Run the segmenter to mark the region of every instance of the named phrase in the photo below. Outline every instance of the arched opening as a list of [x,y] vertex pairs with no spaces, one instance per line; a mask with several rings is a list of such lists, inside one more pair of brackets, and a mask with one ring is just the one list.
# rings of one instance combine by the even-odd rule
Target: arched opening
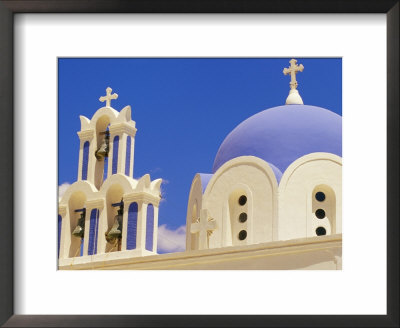
[[146,242],[145,246],[146,250],[151,251],[153,251],[153,247],[154,243],[153,244],[154,236],[154,207],[152,204],[148,204],[147,208],[146,225]]
[[[113,204],[121,203],[123,195],[123,188],[118,184],[113,184],[108,190],[106,195],[107,217],[107,225],[106,234],[108,234],[111,230],[117,219],[119,209],[120,211],[120,206],[113,206]],[[116,239],[106,243],[106,247],[105,252],[113,252],[118,251],[122,240],[120,239],[118,240]],[[122,234],[122,223],[121,225],[120,230]],[[106,236],[101,236],[104,238]]]
[[86,200],[86,195],[82,192],[75,192],[70,197],[68,206],[69,210],[69,220],[70,225],[68,233],[71,234],[71,241],[69,249],[69,257],[74,257],[81,256],[83,249],[84,235],[80,237],[72,235],[74,231],[77,227],[80,220],[83,212],[79,210],[85,209],[84,208]]
[[312,193],[312,224],[313,228],[314,236],[320,236],[334,234],[336,233],[336,198],[335,193],[332,188],[327,185],[322,185],[322,184],[315,187]]
[[94,156],[95,163],[95,175],[94,173],[95,181],[95,185],[98,190],[107,176],[108,161],[109,141],[109,131],[110,119],[107,115],[103,115],[97,120],[96,125],[96,143],[94,148],[95,152],[92,156]]
[[[191,250],[195,250],[199,249],[199,245],[198,244],[199,242],[198,237],[199,239],[198,233],[193,234],[193,232],[190,237],[191,237]],[[193,205],[191,217],[191,221],[192,223],[196,223],[199,218],[199,216],[197,206],[197,199]]]
[[89,141],[85,141],[87,142],[84,142],[83,149],[82,168],[81,180],[87,180],[88,171],[89,157],[90,142]]
[[130,172],[131,156],[131,136],[127,136],[126,147],[126,152],[125,169],[125,174],[126,176],[130,176]]
[[97,254],[98,235],[99,227],[99,209],[95,208],[91,210],[90,214],[89,225],[90,223],[89,230],[89,236],[88,251],[88,255],[92,255]]
[[112,167],[112,174],[116,174],[118,169],[118,164],[119,142],[119,136],[115,136],[113,139],[113,144],[112,149],[113,147]]
[[62,219],[61,215],[58,215],[57,230],[58,233],[57,238],[58,245],[57,252],[57,258],[59,258],[60,249],[61,239],[61,233],[62,223]]
[[129,205],[128,212],[128,216],[127,237],[127,250],[136,249],[137,239],[137,231],[138,209],[138,203],[134,202]]
[[247,193],[242,189],[237,189],[230,194],[229,199],[229,211],[231,227],[232,237],[232,245],[243,245],[248,243],[248,223],[250,219],[248,211],[249,205],[249,201]]

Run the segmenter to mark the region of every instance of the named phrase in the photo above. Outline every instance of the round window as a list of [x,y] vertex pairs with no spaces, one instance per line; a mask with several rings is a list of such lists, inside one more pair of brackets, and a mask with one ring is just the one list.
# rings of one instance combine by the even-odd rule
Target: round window
[[322,192],[317,192],[315,195],[316,200],[320,202],[324,201],[326,197],[324,193]]
[[245,195],[241,195],[243,196],[240,196],[238,201],[241,206],[245,205],[247,201],[247,197]]
[[323,227],[318,227],[316,230],[316,235],[319,236],[326,235],[326,229]]
[[243,240],[246,239],[247,235],[247,234],[246,230],[241,230],[239,233],[239,240]]
[[325,218],[326,214],[324,210],[322,209],[317,209],[315,212],[315,214],[318,219],[322,219]]
[[242,224],[243,223],[247,221],[247,213],[244,213],[244,212],[240,214],[239,216],[239,220]]

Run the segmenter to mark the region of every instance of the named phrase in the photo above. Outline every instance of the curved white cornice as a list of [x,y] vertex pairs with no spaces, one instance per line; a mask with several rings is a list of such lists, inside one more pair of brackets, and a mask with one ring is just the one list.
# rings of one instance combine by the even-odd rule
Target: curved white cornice
[[112,186],[116,184],[120,185],[124,193],[128,193],[136,189],[137,183],[134,179],[123,174],[119,173],[112,175],[105,180],[100,188],[99,193],[100,194],[104,197],[106,196],[107,192]]
[[85,206],[86,204],[86,208],[90,208],[91,209],[95,208],[102,209],[104,206],[104,199],[94,199],[86,201]]
[[144,174],[138,181],[138,185],[137,183],[136,189],[139,191],[144,191],[146,189],[150,189],[150,175],[148,174]]
[[309,162],[316,161],[324,160],[331,161],[341,166],[342,166],[342,158],[339,156],[331,153],[319,152],[311,153],[303,156],[299,158],[289,165],[289,166],[283,173],[281,180],[279,184],[279,191],[286,187],[286,185],[292,174],[303,165]]
[[[124,192],[123,196],[124,200],[129,203],[134,201],[146,203],[151,203],[158,206],[161,199],[159,187],[162,181],[160,178],[150,183],[150,176],[142,177],[141,183],[136,183],[132,178],[119,174],[113,175],[104,183],[99,191],[90,183],[86,180],[76,182],[67,189],[62,198],[59,204],[59,212],[67,208],[69,198],[70,198],[73,193],[78,192],[85,194],[87,200],[84,205],[88,208],[103,208],[108,190],[117,184],[121,186]],[[152,186],[155,188],[150,188]]]
[[147,192],[131,192],[133,193],[125,194],[123,195],[123,199],[125,204],[134,202],[143,203],[150,203],[156,206],[158,206],[161,198],[158,196],[156,196]]
[[93,139],[94,135],[94,130],[83,130],[85,131],[81,131],[77,132],[78,135],[81,141],[89,141]]
[[223,164],[214,174],[210,180],[208,184],[204,193],[204,197],[208,196],[208,195],[216,182],[220,176],[233,167],[240,165],[247,165],[256,167],[262,171],[263,171],[270,181],[274,189],[278,189],[278,183],[275,174],[269,164],[265,161],[257,157],[251,156],[240,156],[242,157],[237,157]]
[[123,123],[126,122],[126,123],[131,122],[131,107],[128,105],[122,109],[118,115],[117,120],[117,122]]
[[113,135],[125,133],[132,136],[135,136],[137,130],[133,121],[129,122],[123,122],[119,123],[111,124],[109,128],[111,134]]
[[82,115],[80,115],[81,127],[81,131],[82,131],[90,129],[90,120],[86,117]]
[[77,181],[70,186],[68,188],[65,192],[61,199],[59,203],[60,205],[58,206],[67,206],[69,198],[70,198],[73,193],[78,192],[85,194],[86,198],[87,199],[91,199],[95,198],[94,194],[98,191],[96,187],[91,183],[87,180],[79,180],[81,181]]
[[155,180],[150,183],[150,189],[153,191],[160,191],[161,183],[162,183],[162,179],[160,178]]
[[119,115],[119,112],[114,109],[110,107],[103,107],[99,109],[98,109],[94,115],[92,117],[90,121],[90,126],[91,128],[95,128],[98,120],[99,119],[104,116],[107,116],[109,119],[110,124],[111,124],[115,123]]
[[131,106],[126,106],[120,112],[110,107],[103,107],[98,109],[91,119],[81,115],[80,117],[81,125],[81,131],[90,130],[95,130],[96,128],[97,121],[101,118],[105,116],[107,117],[109,122],[111,126],[113,125],[117,126],[121,124],[127,124],[128,127],[135,129],[135,122],[131,118]]

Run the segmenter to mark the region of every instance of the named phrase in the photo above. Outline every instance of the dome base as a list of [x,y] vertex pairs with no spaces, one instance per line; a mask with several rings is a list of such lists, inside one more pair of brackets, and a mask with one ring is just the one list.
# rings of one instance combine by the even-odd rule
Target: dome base
[[302,99],[300,95],[299,94],[298,90],[294,89],[290,90],[289,94],[286,100],[286,105],[295,104],[299,105],[303,105],[304,104]]

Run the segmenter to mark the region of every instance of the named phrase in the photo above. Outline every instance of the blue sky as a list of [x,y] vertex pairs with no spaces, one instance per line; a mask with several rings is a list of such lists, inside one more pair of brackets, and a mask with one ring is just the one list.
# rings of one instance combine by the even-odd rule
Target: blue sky
[[[77,133],[80,129],[79,114],[91,118],[98,108],[102,107],[99,97],[105,95],[105,89],[109,86],[120,96],[112,102],[112,107],[119,111],[128,104],[132,107],[132,118],[136,123],[134,177],[138,178],[149,172],[152,179],[163,178],[162,190],[164,198],[160,205],[159,218],[160,234],[166,237],[161,242],[161,252],[181,250],[183,241],[188,195],[193,177],[197,173],[211,173],[214,158],[220,145],[229,132],[241,122],[252,115],[265,109],[284,104],[289,91],[290,77],[282,74],[283,67],[289,67],[289,58],[60,58],[58,62],[58,120],[59,168],[58,183],[67,185],[76,181],[78,168],[79,140]],[[311,59],[297,57],[298,63],[304,65],[304,72],[297,74],[298,88],[305,104],[323,107],[342,115],[342,62],[340,58]]]

